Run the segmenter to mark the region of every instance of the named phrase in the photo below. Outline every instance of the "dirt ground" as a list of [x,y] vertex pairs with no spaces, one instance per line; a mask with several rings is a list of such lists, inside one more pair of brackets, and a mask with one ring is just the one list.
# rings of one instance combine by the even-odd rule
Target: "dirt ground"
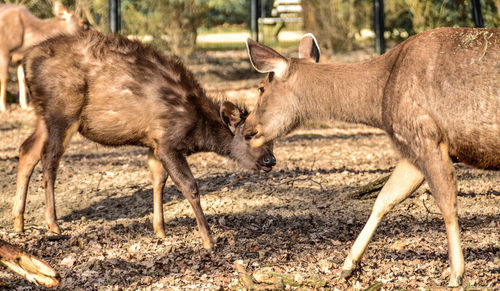
[[[0,113],[0,237],[48,261],[63,276],[58,290],[214,290],[243,289],[234,262],[239,261],[259,283],[256,288],[295,290],[362,290],[380,281],[383,290],[404,289],[432,289],[448,285],[449,268],[445,230],[441,215],[425,185],[415,194],[391,211],[380,225],[362,260],[360,270],[349,280],[338,279],[338,272],[349,249],[368,218],[374,199],[351,199],[348,195],[360,191],[360,187],[391,172],[398,158],[384,132],[368,127],[337,122],[322,122],[294,132],[276,143],[275,154],[279,162],[272,172],[266,173],[242,170],[234,162],[211,153],[196,154],[188,158],[202,194],[202,205],[216,240],[216,249],[212,252],[203,250],[192,211],[187,202],[169,180],[163,197],[167,239],[154,238],[152,223],[152,187],[146,163],[147,150],[137,147],[110,148],[98,145],[77,135],[73,139],[61,163],[56,184],[56,208],[63,235],[56,236],[47,232],[44,220],[44,196],[39,165],[33,174],[25,216],[26,230],[23,234],[14,233],[10,216],[15,187],[19,145],[34,129],[34,113],[19,110],[17,105],[12,104],[8,113]],[[459,193],[458,206],[466,273],[465,286],[473,290],[499,290],[500,283],[500,172],[477,170],[458,163],[456,167]],[[199,53],[189,65],[210,95],[225,95],[252,105],[256,100],[256,86],[262,76],[252,72],[244,51]],[[0,289],[17,290],[36,290],[40,289],[0,268]],[[330,57],[327,61],[338,60],[347,62],[370,58],[370,53],[359,51],[346,55]],[[18,92],[12,82],[8,90]]]

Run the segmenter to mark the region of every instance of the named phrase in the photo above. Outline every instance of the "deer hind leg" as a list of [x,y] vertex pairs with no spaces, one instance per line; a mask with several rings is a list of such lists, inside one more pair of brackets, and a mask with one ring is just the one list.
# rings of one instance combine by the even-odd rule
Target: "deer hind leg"
[[457,212],[457,193],[455,172],[449,155],[447,143],[440,143],[426,147],[424,158],[421,162],[421,166],[424,172],[431,191],[436,202],[442,213],[446,228],[451,271],[449,285],[451,287],[460,286],[462,282],[464,271],[464,260],[461,246]]
[[4,54],[0,55],[0,110],[1,112],[5,112],[7,108],[6,103],[7,105],[7,84],[8,76],[9,56],[7,55]]
[[22,109],[26,109],[28,108],[27,101],[26,84],[25,79],[25,75],[23,66],[21,62],[19,62],[17,68],[17,73],[19,89],[19,102]]
[[56,216],[54,194],[54,189],[55,181],[60,160],[71,137],[77,130],[79,125],[77,122],[69,123],[59,120],[58,124],[48,129],[48,138],[41,155],[43,178],[43,185],[45,189],[46,215],[46,221],[50,231],[54,233],[61,233],[60,229],[56,221]]
[[152,174],[153,191],[154,201],[153,223],[154,231],[157,237],[161,238],[165,238],[166,236],[164,228],[163,205],[163,192],[166,181],[168,177],[167,173],[161,162],[155,157],[153,150],[150,150],[148,154],[148,165]]
[[377,198],[373,207],[370,217],[359,235],[355,241],[344,263],[340,277],[345,278],[349,277],[356,268],[369,242],[374,234],[376,229],[385,215],[396,205],[405,199],[419,187],[425,179],[420,170],[407,160],[403,159],[398,163],[391,176],[384,186]]
[[21,233],[24,229],[24,220],[23,216],[25,208],[26,198],[30,179],[34,168],[38,163],[40,159],[44,144],[47,142],[47,129],[43,120],[38,120],[36,129],[34,133],[24,141],[19,150],[19,161],[16,188],[16,194],[12,213],[14,224],[14,230]]
[[195,180],[191,172],[185,157],[180,153],[173,151],[169,151],[159,148],[157,150],[159,159],[160,159],[164,167],[168,172],[174,183],[188,201],[192,207],[195,215],[199,231],[203,241],[203,245],[205,249],[213,249],[214,243],[209,227],[209,226],[200,204],[200,200],[199,191]]

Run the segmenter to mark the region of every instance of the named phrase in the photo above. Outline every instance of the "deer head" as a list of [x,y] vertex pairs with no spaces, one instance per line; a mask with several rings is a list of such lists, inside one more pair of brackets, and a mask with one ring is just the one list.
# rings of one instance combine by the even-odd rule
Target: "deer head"
[[80,30],[84,30],[88,29],[88,24],[81,18],[75,14],[66,9],[59,1],[55,1],[53,7],[53,11],[55,18],[58,22],[59,26],[64,28],[66,31],[66,33],[72,34]]
[[230,145],[230,156],[238,162],[242,166],[249,169],[260,169],[269,172],[276,163],[276,160],[273,154],[273,143],[271,142],[258,148],[252,147],[249,142],[245,138],[243,134],[243,129],[245,124],[245,120],[247,115],[232,103],[226,100],[220,107],[220,115],[222,120],[234,135]]
[[276,138],[296,128],[300,123],[302,118],[301,116],[300,105],[305,100],[299,100],[302,96],[297,96],[296,91],[297,72],[304,68],[300,65],[305,64],[318,63],[320,56],[320,51],[315,38],[312,34],[306,34],[302,39],[299,46],[299,58],[286,58],[274,50],[266,46],[249,39],[247,41],[248,52],[252,66],[259,72],[268,74],[259,86],[259,97],[256,107],[247,119],[243,133],[246,139],[250,140],[252,147],[259,147]]

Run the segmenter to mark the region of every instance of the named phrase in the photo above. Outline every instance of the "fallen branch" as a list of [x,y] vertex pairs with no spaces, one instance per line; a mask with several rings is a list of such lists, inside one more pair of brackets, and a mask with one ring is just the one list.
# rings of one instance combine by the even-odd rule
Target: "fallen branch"
[[2,240],[0,240],[0,264],[6,267],[14,273],[37,285],[40,284],[47,287],[53,287],[59,284],[60,277],[53,268],[44,261],[24,251],[17,248]]
[[424,207],[426,211],[426,220],[428,220],[429,214],[438,215],[439,215],[439,213],[433,212],[428,208],[426,204],[426,200],[428,199],[429,193],[427,191],[422,194],[422,198],[421,199]]
[[251,276],[248,274],[245,268],[244,264],[242,260],[235,260],[234,263],[235,270],[237,271],[239,277],[239,281],[242,286],[247,290],[254,290],[255,288],[254,283]]
[[293,186],[295,182],[308,181],[314,183],[319,186],[321,191],[324,191],[324,189],[323,185],[319,182],[314,180],[310,177],[306,177],[304,178],[294,178],[278,183],[277,185],[289,184],[291,183],[292,187]]
[[275,287],[271,290],[280,289],[284,289],[288,286],[296,288],[297,287],[304,287],[315,288],[325,287],[332,277],[318,275],[304,276],[300,274],[287,274],[274,272],[272,268],[268,267],[264,267],[255,271],[253,274],[253,278],[254,278],[256,282],[268,284],[269,285],[258,284],[262,286]]
[[377,281],[377,282],[369,286],[368,288],[364,289],[364,291],[376,291],[380,290],[383,286],[383,283]]
[[354,192],[349,195],[349,198],[354,199],[369,199],[377,197],[377,196],[379,192],[383,187],[389,178],[390,174],[383,176],[363,186],[357,191]]

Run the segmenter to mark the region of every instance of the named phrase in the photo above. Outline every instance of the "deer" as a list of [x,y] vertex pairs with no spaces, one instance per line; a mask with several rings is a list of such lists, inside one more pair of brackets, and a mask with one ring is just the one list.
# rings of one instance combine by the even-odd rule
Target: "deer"
[[19,102],[22,109],[27,109],[28,106],[25,83],[25,76],[21,61],[26,50],[46,39],[61,34],[73,34],[77,32],[88,28],[87,24],[79,17],[65,8],[60,2],[56,1],[53,6],[54,18],[46,19],[40,19],[34,16],[26,7],[17,5],[5,4],[0,5],[0,111],[6,111],[8,70],[9,65],[11,61],[18,63],[17,69],[17,73],[19,89]]
[[457,185],[453,162],[461,162],[481,169],[500,170],[500,29],[440,28],[421,33],[411,37],[381,56],[366,61],[348,64],[319,64],[320,49],[313,34],[305,34],[299,43],[298,58],[286,58],[271,48],[249,39],[247,43],[249,58],[254,69],[268,75],[259,86],[259,95],[257,104],[245,123],[244,134],[254,148],[258,148],[290,132],[307,121],[331,119],[364,124],[381,129],[386,132],[401,157],[388,180],[377,197],[367,222],[351,248],[344,263],[339,277],[348,278],[358,266],[364,252],[377,227],[387,212],[410,195],[426,180],[443,217],[446,228],[450,266],[449,286],[458,286],[462,284],[464,273],[464,259],[461,247],[457,210]]
[[45,218],[50,232],[60,233],[61,229],[57,223],[54,198],[54,186],[58,165],[72,135],[77,132],[89,140],[108,146],[136,145],[148,148],[147,163],[152,175],[153,191],[153,226],[156,237],[166,238],[163,214],[163,191],[168,175],[192,207],[204,248],[213,249],[214,243],[207,220],[201,208],[199,190],[185,156],[199,152],[213,152],[237,161],[242,167],[255,170],[270,171],[276,163],[272,143],[257,149],[252,148],[242,134],[243,126],[249,113],[244,107],[231,102],[208,97],[191,72],[176,58],[162,56],[152,48],[118,35],[104,35],[98,32],[89,30],[72,35],[62,35],[45,41],[26,52],[23,63],[26,73],[27,84],[37,118],[36,130],[20,145],[16,192],[12,213],[15,231],[22,232],[24,228],[24,212],[29,181],[35,166],[41,160],[46,207]]

